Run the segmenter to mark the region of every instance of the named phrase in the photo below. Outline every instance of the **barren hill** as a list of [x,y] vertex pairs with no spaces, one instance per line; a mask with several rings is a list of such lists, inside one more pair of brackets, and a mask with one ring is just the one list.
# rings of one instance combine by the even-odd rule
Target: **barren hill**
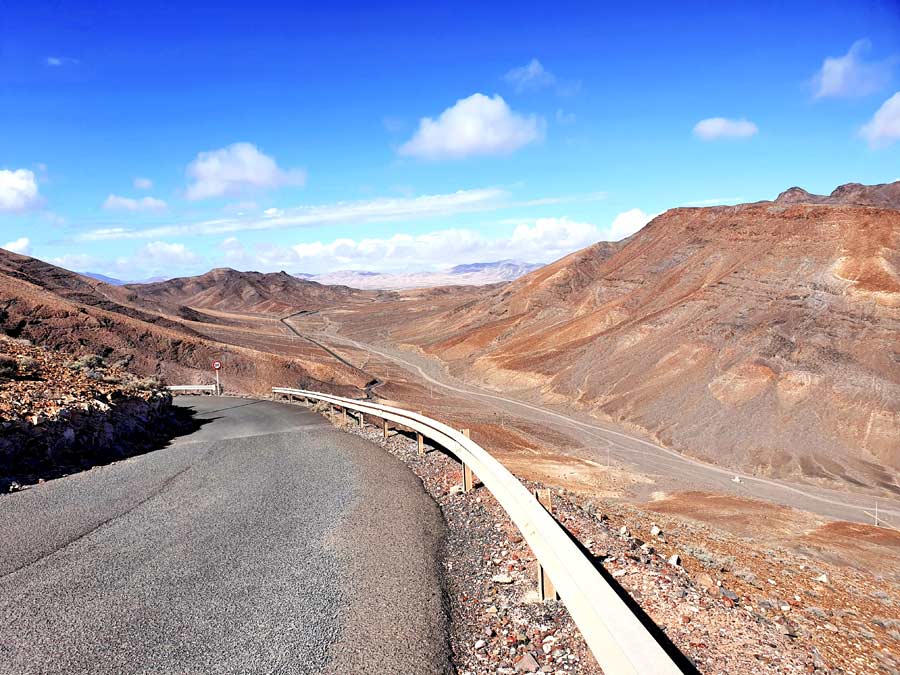
[[217,268],[199,276],[177,278],[161,282],[145,284],[130,284],[125,287],[133,300],[171,310],[184,306],[193,308],[269,314],[284,314],[299,309],[316,309],[344,301],[359,292],[344,286],[329,286],[296,277],[284,272],[275,273],[241,272],[227,268]]
[[296,348],[291,357],[211,339],[197,329],[201,324],[180,320],[176,317],[128,302],[136,298],[134,292],[97,281],[32,258],[0,249],[0,331],[12,337],[26,338],[41,346],[76,355],[96,354],[118,362],[140,376],[158,375],[174,383],[190,383],[210,381],[209,364],[214,360],[222,361],[227,371],[229,387],[244,392],[262,392],[277,383],[291,382],[336,389],[348,393],[358,393],[369,380],[365,373],[322,356],[314,346]]
[[878,186],[844,185],[827,198],[791,190],[775,201],[729,207],[676,208],[658,217],[616,251],[600,243],[553,263],[459,308],[403,326],[393,336],[448,361],[454,370],[465,371],[508,391],[512,386],[555,403],[565,402],[650,431],[662,442],[716,462],[772,475],[794,475],[864,482],[897,490],[896,471],[900,466],[900,206],[900,183]]

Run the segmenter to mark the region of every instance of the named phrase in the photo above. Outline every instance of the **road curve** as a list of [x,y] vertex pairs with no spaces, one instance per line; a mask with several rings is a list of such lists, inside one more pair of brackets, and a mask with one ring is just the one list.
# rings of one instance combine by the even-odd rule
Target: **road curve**
[[[870,514],[876,498],[847,491],[841,491],[746,474],[705,462],[596,422],[582,419],[500,394],[457,380],[440,369],[433,360],[386,347],[362,342],[341,334],[328,336],[386,358],[435,386],[456,393],[505,406],[513,412],[524,412],[532,419],[539,419],[562,429],[588,435],[600,447],[592,459],[603,461],[607,447],[615,460],[631,462],[646,473],[679,478],[700,488],[765,500],[808,511],[828,518],[860,522],[873,522]],[[900,524],[900,501],[882,498],[880,512]],[[743,483],[736,484],[730,479],[739,474]]]
[[373,444],[333,429],[317,415],[281,403],[210,397],[180,397],[177,403],[193,407],[204,426],[162,449],[0,498],[0,673],[346,673],[367,672],[450,673],[440,559],[445,527],[438,509],[404,465]]

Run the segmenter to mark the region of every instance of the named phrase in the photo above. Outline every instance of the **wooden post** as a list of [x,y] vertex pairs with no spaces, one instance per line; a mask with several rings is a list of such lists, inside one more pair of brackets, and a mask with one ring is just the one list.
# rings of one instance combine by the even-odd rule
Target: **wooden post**
[[425,455],[424,442],[424,438],[422,434],[416,431],[416,436],[418,448],[418,454],[421,456]]
[[348,411],[346,407],[342,407],[343,423],[345,425],[347,425],[348,421]]
[[360,428],[364,428],[364,423],[365,425],[364,418],[364,414],[361,410],[359,413],[359,420],[358,420]]
[[[559,599],[551,580],[542,567],[538,562],[538,587],[539,595],[542,601],[553,599]],[[539,489],[534,491],[534,495],[538,501],[548,512],[552,514],[552,494],[549,488]]]
[[474,489],[474,474],[469,466],[463,463],[463,491],[468,492]]
[[389,437],[389,428],[388,421],[385,419],[382,420],[383,424],[383,438],[386,439]]

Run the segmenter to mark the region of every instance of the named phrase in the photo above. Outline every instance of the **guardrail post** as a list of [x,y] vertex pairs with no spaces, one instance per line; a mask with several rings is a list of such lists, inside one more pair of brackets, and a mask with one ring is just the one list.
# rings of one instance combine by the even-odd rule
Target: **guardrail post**
[[425,455],[424,442],[424,438],[422,434],[416,431],[416,437],[418,448],[418,453],[421,457]]
[[389,437],[389,428],[388,421],[385,419],[382,420],[383,426],[383,438],[386,439]]
[[346,407],[342,407],[342,414],[343,424],[346,425],[348,424],[348,411]]
[[[470,467],[463,462],[462,464],[463,472],[463,491],[468,492],[474,489],[474,481],[475,477]],[[470,431],[467,427],[461,430],[461,432],[466,438],[470,438]]]
[[[540,563],[538,563],[538,590],[541,601],[554,600],[559,598],[551,580]],[[547,488],[534,490],[534,495],[540,504],[552,515],[552,492]]]
[[358,422],[359,424],[359,428],[364,428],[364,423],[365,425],[364,418],[364,413],[360,410]]

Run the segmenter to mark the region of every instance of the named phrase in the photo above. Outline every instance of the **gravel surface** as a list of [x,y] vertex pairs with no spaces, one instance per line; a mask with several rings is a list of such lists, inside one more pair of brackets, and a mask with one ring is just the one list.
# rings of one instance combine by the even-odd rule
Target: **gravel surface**
[[[676,520],[552,488],[553,514],[654,624],[686,670],[720,675],[814,673],[831,675],[857,673],[900,673],[900,619],[889,595],[880,588],[866,588],[863,575],[814,564],[775,550],[764,567],[756,568],[759,578],[740,566],[747,557],[732,549],[732,556],[713,557],[705,548],[722,537]],[[342,428],[380,444],[409,465],[439,504],[449,527],[445,564],[450,605],[453,658],[459,673],[473,675],[528,672],[597,674],[601,672],[561,602],[539,602],[536,591],[536,563],[522,537],[489,492],[482,488],[462,495],[460,463],[434,449],[420,458],[413,437],[393,431],[386,441],[379,426],[359,428],[355,422]],[[546,487],[534,482],[525,482],[532,490]],[[333,423],[343,425],[343,417],[336,415]]]
[[[437,562],[443,535],[439,516],[415,476],[374,446],[336,432],[319,417],[279,403],[184,396],[211,424],[168,448],[0,497],[0,673],[189,673],[448,672],[447,645]],[[390,602],[366,602],[382,590],[390,591]],[[363,617],[376,643],[366,640]],[[355,664],[352,669],[330,670],[341,664]]]

